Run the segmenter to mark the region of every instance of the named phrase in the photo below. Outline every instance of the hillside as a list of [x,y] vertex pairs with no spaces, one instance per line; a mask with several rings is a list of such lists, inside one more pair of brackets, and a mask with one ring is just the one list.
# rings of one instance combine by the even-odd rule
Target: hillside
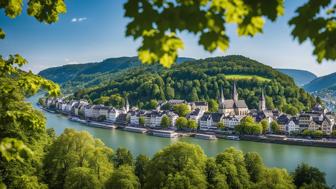
[[308,71],[303,70],[291,69],[276,69],[279,71],[293,78],[295,82],[298,86],[303,86],[308,83],[317,78],[318,77],[314,74]]
[[304,89],[310,92],[319,91],[323,89],[327,89],[336,86],[336,73],[333,73],[331,74],[317,78],[312,81],[304,86]]
[[238,90],[241,99],[245,99],[250,108],[257,108],[258,104],[258,100],[261,92],[261,88],[265,88],[267,96],[267,104],[269,108],[278,108],[284,111],[294,113],[309,108],[315,103],[315,99],[303,90],[296,86],[292,78],[270,67],[245,57],[241,56],[226,56],[186,62],[178,65],[174,65],[171,69],[167,69],[157,66],[141,66],[135,67],[125,70],[120,74],[102,85],[83,88],[75,93],[75,98],[87,98],[97,103],[102,103],[110,105],[121,105],[124,97],[127,96],[131,104],[141,107],[146,107],[151,100],[184,99],[191,101],[200,100],[217,100],[221,86],[224,87],[225,98],[231,98],[231,92],[233,79],[237,80]]
[[[38,74],[46,78],[62,85],[66,83],[66,82],[80,80],[84,79],[88,81],[95,78],[97,76],[106,75],[106,73],[111,74],[132,67],[141,66],[141,64],[137,57],[121,57],[117,58],[112,58],[106,59],[101,62],[94,63],[76,64],[66,65],[58,67],[49,68],[42,71]],[[181,57],[176,60],[178,64],[186,61],[190,61],[195,59],[189,58]]]

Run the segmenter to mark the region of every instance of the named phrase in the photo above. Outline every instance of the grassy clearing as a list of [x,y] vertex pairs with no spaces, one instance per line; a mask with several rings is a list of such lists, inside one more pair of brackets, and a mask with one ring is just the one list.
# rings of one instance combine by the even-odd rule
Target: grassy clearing
[[253,78],[263,82],[270,81],[270,79],[255,75],[225,75],[225,78],[229,80],[249,80],[253,79]]

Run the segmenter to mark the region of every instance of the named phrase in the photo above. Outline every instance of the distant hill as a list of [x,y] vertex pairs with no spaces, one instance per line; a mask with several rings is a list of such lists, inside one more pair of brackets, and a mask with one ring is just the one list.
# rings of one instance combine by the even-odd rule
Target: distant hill
[[[39,72],[39,76],[40,75],[59,84],[63,85],[68,87],[68,88],[75,87],[84,81],[91,85],[98,84],[102,82],[107,82],[104,80],[110,78],[120,71],[125,70],[129,68],[140,66],[145,66],[142,65],[137,57],[119,57],[117,58],[110,58],[106,59],[101,62],[90,63],[80,64],[72,64],[60,66],[58,67],[48,68]],[[181,57],[176,60],[177,65],[186,61],[190,61],[194,60],[193,58]]]
[[[267,105],[270,108],[277,108],[283,111],[291,114],[295,114],[302,110],[306,110],[310,108],[316,103],[313,97],[297,86],[292,78],[268,66],[243,56],[234,55],[234,56],[217,57],[185,62],[181,64],[175,64],[169,69],[162,68],[161,66],[138,66],[123,70],[113,74],[107,73],[93,76],[87,75],[79,80],[79,76],[75,81],[71,80],[63,85],[70,85],[74,87],[81,86],[74,94],[75,99],[85,98],[95,103],[117,106],[121,104],[126,95],[130,103],[139,107],[150,107],[152,100],[183,99],[190,101],[205,100],[213,100],[217,101],[221,86],[223,87],[225,98],[231,98],[233,80],[237,80],[238,91],[241,99],[245,99],[247,104],[251,108],[257,108],[261,89],[265,89]],[[86,80],[89,76],[92,80]],[[100,78],[98,82],[97,78]]]
[[336,86],[336,72],[325,76],[319,77],[315,79],[309,83],[304,86],[304,89],[310,92],[319,91],[324,89],[333,88]]
[[318,77],[314,74],[308,71],[303,70],[291,69],[276,69],[279,71],[293,78],[295,82],[298,86],[303,86],[307,84],[313,80],[317,78]]

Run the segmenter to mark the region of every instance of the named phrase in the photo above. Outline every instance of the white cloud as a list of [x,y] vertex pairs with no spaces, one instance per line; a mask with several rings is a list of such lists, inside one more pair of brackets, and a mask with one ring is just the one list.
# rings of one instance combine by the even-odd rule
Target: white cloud
[[77,22],[81,22],[87,20],[87,17],[81,17],[77,18],[72,18],[71,21],[73,23]]

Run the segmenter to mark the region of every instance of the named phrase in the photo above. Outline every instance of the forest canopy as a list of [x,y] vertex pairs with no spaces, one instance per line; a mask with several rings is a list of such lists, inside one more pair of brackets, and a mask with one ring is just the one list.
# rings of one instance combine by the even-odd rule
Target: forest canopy
[[[167,69],[157,66],[138,67],[130,68],[118,77],[114,78],[108,83],[101,86],[93,86],[75,92],[75,98],[86,98],[94,102],[109,105],[116,106],[116,99],[127,96],[131,104],[141,107],[146,107],[145,103],[154,100],[184,99],[190,101],[197,101],[201,100],[208,101],[213,100],[217,101],[221,87],[224,87],[224,94],[225,98],[231,98],[233,82],[233,78],[237,81],[238,92],[240,99],[245,99],[249,108],[257,108],[262,89],[264,89],[266,94],[267,107],[271,109],[276,108],[294,115],[300,111],[308,109],[315,105],[315,99],[301,88],[297,87],[291,78],[265,65],[258,62],[242,56],[226,56],[186,62],[178,65],[174,65],[171,69]],[[95,78],[100,77],[99,74],[89,76]],[[233,75],[234,77],[227,77]]]

